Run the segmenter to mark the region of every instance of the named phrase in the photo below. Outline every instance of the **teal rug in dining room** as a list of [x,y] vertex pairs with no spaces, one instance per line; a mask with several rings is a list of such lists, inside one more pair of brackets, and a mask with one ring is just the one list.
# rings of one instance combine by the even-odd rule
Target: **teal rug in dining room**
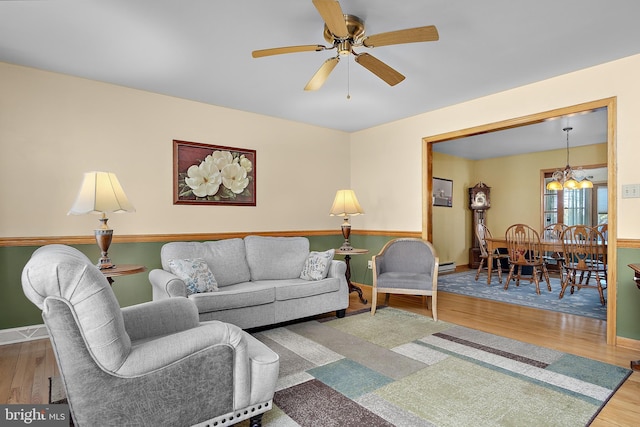
[[[535,284],[527,279],[521,280],[520,285],[516,287],[514,279],[510,282],[508,290],[504,290],[507,274],[503,272],[503,282],[499,283],[497,274],[493,271],[491,284],[487,286],[487,277],[486,272],[482,272],[479,279],[475,281],[476,269],[463,272],[438,275],[438,291],[458,294],[518,305],[594,318],[606,321],[607,307],[601,305],[597,288],[585,288],[581,290],[577,290],[571,295],[568,288],[563,298],[558,299],[561,287],[559,278],[551,278],[552,293],[547,290],[546,282],[540,281],[541,296],[536,294]],[[605,289],[605,300],[608,294]]]
[[[490,334],[386,306],[378,310],[374,317],[368,312],[352,315],[341,319],[329,318],[302,322],[252,333],[280,356],[280,373],[272,409],[263,416],[263,427],[386,427],[390,426],[425,427],[457,427],[530,426],[581,427],[589,425],[610,398],[631,373],[629,369]],[[245,421],[237,427],[247,427],[249,422]]]

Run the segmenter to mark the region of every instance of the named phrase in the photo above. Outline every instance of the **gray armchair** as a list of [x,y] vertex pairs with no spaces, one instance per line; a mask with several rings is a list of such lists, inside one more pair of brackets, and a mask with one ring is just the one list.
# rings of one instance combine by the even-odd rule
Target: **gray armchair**
[[234,325],[213,321],[200,324],[195,304],[183,297],[145,303],[121,309],[106,279],[84,254],[69,246],[49,245],[35,251],[22,272],[22,284],[25,295],[40,308],[49,334],[75,425],[118,426],[126,425],[155,426],[187,426],[196,424],[226,426],[251,418],[251,426],[260,426],[262,414],[271,408],[279,367],[278,355]]
[[373,256],[373,282],[371,315],[374,315],[377,307],[377,296],[379,292],[386,293],[385,303],[388,303],[390,293],[397,294],[420,295],[431,299],[431,309],[433,320],[437,322],[437,282],[439,259],[433,246],[428,241],[414,238],[399,238],[388,242],[377,255]]

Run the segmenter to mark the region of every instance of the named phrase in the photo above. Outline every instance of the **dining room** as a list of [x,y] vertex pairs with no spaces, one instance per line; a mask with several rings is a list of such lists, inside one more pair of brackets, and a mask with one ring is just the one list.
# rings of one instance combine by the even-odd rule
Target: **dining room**
[[[556,224],[594,226],[609,222],[610,187],[609,158],[611,123],[611,107],[607,108],[610,101],[602,100],[501,123],[481,126],[448,134],[425,138],[426,161],[431,163],[431,175],[427,179],[439,178],[451,180],[453,186],[451,207],[425,205],[426,227],[431,226],[430,236],[439,252],[441,263],[452,263],[459,268],[465,266],[475,269],[480,261],[478,243],[475,228],[479,220],[490,229],[493,236],[503,241],[502,246],[506,246],[505,233],[513,224],[526,224],[536,231],[544,242],[545,226]],[[547,188],[557,170],[563,173],[569,166],[579,180],[589,179],[592,188],[551,190]],[[470,190],[478,184],[486,185],[490,189],[486,207],[479,211],[472,208],[473,201]],[[561,283],[561,268],[556,260],[550,259],[548,266],[552,276]],[[547,241],[544,254],[561,253],[560,243],[553,249]],[[556,285],[552,291],[554,298],[559,299],[561,286]],[[487,286],[488,276],[478,280]],[[504,271],[505,279],[508,273],[508,264]],[[544,293],[547,285],[540,285]],[[538,132],[536,127],[546,127]]]

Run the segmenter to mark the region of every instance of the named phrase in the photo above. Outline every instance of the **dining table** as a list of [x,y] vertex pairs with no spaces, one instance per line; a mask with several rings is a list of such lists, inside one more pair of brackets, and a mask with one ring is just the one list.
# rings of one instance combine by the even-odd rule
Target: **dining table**
[[[488,255],[487,262],[487,284],[491,284],[491,278],[493,267],[494,253],[499,249],[503,249],[507,248],[507,242],[506,237],[496,237],[486,238]],[[548,252],[563,253],[563,241],[559,239],[540,239],[541,251]],[[607,243],[605,242],[605,249],[603,250],[607,251]]]

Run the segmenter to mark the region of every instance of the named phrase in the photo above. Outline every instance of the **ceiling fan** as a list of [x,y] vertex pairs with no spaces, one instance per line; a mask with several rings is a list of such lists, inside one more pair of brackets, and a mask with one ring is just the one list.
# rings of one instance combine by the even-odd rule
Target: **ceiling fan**
[[391,45],[418,42],[437,41],[439,37],[436,27],[432,25],[389,32],[366,36],[364,23],[358,16],[343,14],[339,1],[331,0],[311,0],[324,21],[324,38],[333,46],[315,45],[304,45],[273,48],[253,51],[251,55],[255,58],[275,55],[311,51],[321,51],[333,49],[337,50],[336,56],[326,60],[305,86],[305,90],[319,90],[340,60],[340,56],[353,54],[356,62],[370,71],[392,87],[405,79],[403,75],[388,65],[368,53],[356,53],[353,48],[365,47],[370,48]]

